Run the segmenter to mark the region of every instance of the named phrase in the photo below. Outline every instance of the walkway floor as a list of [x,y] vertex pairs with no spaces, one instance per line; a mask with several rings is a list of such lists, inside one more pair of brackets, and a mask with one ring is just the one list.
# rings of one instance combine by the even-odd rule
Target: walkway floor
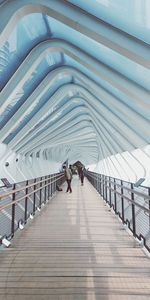
[[25,229],[17,234],[12,243],[11,247],[0,251],[0,300],[99,300],[146,300],[150,299],[150,260],[139,247],[137,242],[125,231],[115,215],[111,213],[100,197],[90,183],[86,180],[84,186],[80,186],[79,180],[76,176],[73,180],[73,193],[69,194],[65,193],[65,185],[63,191],[58,193],[40,213]]

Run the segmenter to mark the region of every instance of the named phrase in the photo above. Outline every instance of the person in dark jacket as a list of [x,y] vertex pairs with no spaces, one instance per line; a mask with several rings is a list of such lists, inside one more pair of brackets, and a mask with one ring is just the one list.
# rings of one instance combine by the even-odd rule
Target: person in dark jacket
[[72,177],[72,173],[70,168],[66,167],[64,173],[67,184],[67,188],[66,192],[70,191],[71,194],[72,192],[71,183]]
[[83,185],[84,181],[84,168],[82,166],[82,170],[81,168],[80,173],[81,185]]

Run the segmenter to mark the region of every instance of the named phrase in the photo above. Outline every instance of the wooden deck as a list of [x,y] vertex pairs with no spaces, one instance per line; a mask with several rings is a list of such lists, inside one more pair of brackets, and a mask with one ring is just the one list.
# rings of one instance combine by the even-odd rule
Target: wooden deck
[[85,185],[81,186],[77,176],[73,180],[73,194],[65,193],[65,185],[62,192],[58,192],[57,196],[50,201],[48,205],[44,207],[37,217],[35,217],[25,229],[17,234],[12,243],[11,247],[7,249],[0,249],[0,300],[99,300],[146,300],[150,299],[150,260],[144,253],[135,240],[123,229],[121,224],[115,216],[109,210],[95,190],[86,179]]

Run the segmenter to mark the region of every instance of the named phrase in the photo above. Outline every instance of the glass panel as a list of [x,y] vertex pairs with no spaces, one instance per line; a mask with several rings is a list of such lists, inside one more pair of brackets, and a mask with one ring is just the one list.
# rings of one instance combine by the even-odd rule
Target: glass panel
[[[27,98],[31,93],[38,85],[41,81],[47,74],[51,70],[58,65],[61,64],[63,57],[61,53],[50,53],[45,56],[45,57],[39,64],[29,77],[29,78],[24,84],[22,88],[18,91],[17,91],[15,96],[11,101],[11,102],[6,108],[2,114],[1,112],[0,119],[0,127],[2,128],[7,122],[19,107],[24,103]],[[33,106],[31,106],[31,110],[33,110]]]
[[[65,96],[59,104],[60,105],[58,105],[51,107],[50,108],[47,112],[47,114],[40,118],[39,122],[31,129],[27,136],[30,136],[30,138],[28,141],[28,142],[32,141],[32,139],[38,135],[38,136],[42,133],[44,132],[56,123],[56,121],[58,122],[60,118],[62,118],[65,114],[69,113],[72,109],[76,108],[76,101],[72,99],[73,100],[69,103],[68,103],[67,108],[66,106],[64,110],[63,106],[66,102],[67,103],[69,99],[68,96]],[[80,105],[77,107],[79,108],[78,112],[78,116],[79,115],[83,113],[80,113]],[[73,119],[70,119],[69,117],[69,121]],[[60,111],[61,106],[62,108]]]
[[44,39],[48,36],[49,36],[49,33],[45,24],[44,16],[42,14],[38,13],[34,13],[26,16],[21,19],[18,23],[14,29],[6,42],[0,49],[0,90],[1,90],[17,68],[21,63],[32,48],[40,41]]
[[[67,56],[65,56],[65,60],[67,65],[71,65],[73,67],[77,69],[83,73],[88,77],[94,81],[105,89],[110,93],[121,100],[122,101],[127,105],[132,108],[136,111],[141,115],[142,115],[149,120],[149,111],[146,109],[145,108],[146,105],[144,106],[139,102],[134,103],[134,99],[133,99],[129,97],[124,93],[120,91],[109,83],[101,78],[96,76],[94,73],[95,72],[90,71],[90,69],[85,67],[86,66],[82,65],[73,59]],[[78,85],[78,83],[82,85],[80,81],[76,80],[74,81],[77,83]],[[147,80],[148,82],[150,77],[148,77]],[[144,102],[147,102],[145,101],[147,100],[143,99]],[[85,87],[85,84],[84,85]]]
[[[134,62],[112,50],[93,40],[73,29],[49,17],[47,17],[48,22],[53,34],[53,37],[62,39],[67,40],[84,51],[86,50],[92,57],[96,58],[105,64],[118,72],[119,72],[128,78],[138,83],[149,90],[150,82],[150,71],[142,66]],[[121,40],[117,42],[119,43],[120,42],[121,44]],[[61,27],[61,32],[60,30]]]
[[[45,15],[39,14],[32,14],[27,16],[26,16],[19,21],[8,40],[3,46],[0,50],[0,66],[1,84],[0,88],[2,88],[19,65],[27,54],[33,47],[38,42],[48,37],[60,38],[68,41],[79,47],[84,50],[86,46],[86,51],[91,55],[99,60],[103,63],[111,67],[122,74],[126,76],[130,79],[149,89],[149,79],[150,77],[149,70],[133,62],[112,50],[92,40],[86,36],[54,19]],[[121,9],[121,3],[119,8]],[[103,32],[104,36],[106,34]],[[21,37],[24,36],[24,39]]]
[[[60,65],[63,61],[67,66],[70,65],[84,73],[89,77],[96,81],[97,81],[97,77],[93,73],[83,66],[71,58],[65,55],[64,56],[60,53],[49,53],[42,61],[31,75],[28,81],[24,84],[22,89],[16,94],[16,98],[12,100],[11,104],[7,106],[7,107],[3,114],[1,114],[0,123],[1,127],[6,123],[13,114],[23,103],[32,91],[38,84],[41,80],[54,66],[49,65],[52,63],[56,63],[55,66]],[[4,141],[4,143],[9,143],[11,140],[19,131],[32,117],[42,106],[51,96],[56,90],[64,84],[72,81],[72,77],[67,75],[67,77],[59,77],[59,80],[55,81],[51,87],[50,91],[43,95],[43,96],[40,100],[30,107],[30,111],[28,113],[23,119],[9,135]],[[105,80],[99,79],[98,82],[100,84],[105,88],[118,97],[118,90],[109,85]],[[133,105],[128,97],[120,93],[120,98],[127,104],[132,107]],[[139,113],[144,115],[146,111],[142,111],[139,106],[134,107]],[[75,83],[81,84],[79,80],[74,79]],[[46,118],[44,115],[44,119]]]
[[140,39],[150,44],[150,37],[149,33],[150,25],[150,0],[87,0],[89,1],[81,0],[67,0],[77,6],[78,6],[99,18],[128,33],[135,36]]
[[[47,36],[52,36],[55,38],[67,39],[73,44],[84,50],[86,48],[90,54],[92,56],[119,72],[143,86],[149,88],[149,71],[126,58],[118,54],[106,47],[97,43],[89,38],[63,24],[45,15],[39,14],[33,14],[26,16],[20,20],[7,41],[0,50],[0,73],[2,80],[0,80],[1,84],[4,85],[8,78],[14,71],[21,62],[25,56],[33,46]],[[3,127],[15,112],[24,102],[50,70],[57,66],[64,64],[72,66],[78,69],[94,80],[126,103],[130,106],[132,105],[130,99],[120,92],[118,96],[118,91],[105,81],[99,78],[87,68],[82,65],[77,61],[67,56],[60,53],[48,53],[40,63],[23,86],[17,92],[15,96],[11,101],[11,103],[7,106],[0,119],[0,126]],[[25,125],[45,102],[48,99],[44,97],[40,102],[35,104],[24,118],[5,141],[6,142],[10,141],[14,134],[15,134]],[[146,116],[145,110],[142,111],[141,107],[136,104],[135,110]],[[109,3],[108,7],[111,7],[111,1],[108,1]],[[104,1],[99,1],[102,4],[104,5]],[[25,39],[21,39],[23,35]],[[60,86],[56,82],[57,87]]]

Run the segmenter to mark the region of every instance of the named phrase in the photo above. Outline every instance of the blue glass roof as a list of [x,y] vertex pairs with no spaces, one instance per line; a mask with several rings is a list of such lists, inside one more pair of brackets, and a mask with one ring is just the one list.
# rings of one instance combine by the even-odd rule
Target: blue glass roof
[[[105,46],[80,33],[80,38],[78,38],[79,33],[75,30],[45,15],[37,13],[39,14],[32,14],[22,18],[18,23],[7,41],[0,49],[1,59],[4,54],[4,50],[7,57],[5,64],[1,68],[1,78],[8,78],[21,63],[23,59],[39,41],[45,40],[51,38],[55,38],[64,39],[70,42],[74,45],[80,47],[80,49],[84,49],[85,45],[87,45],[88,49],[87,53],[99,60],[106,65],[114,69],[130,79],[135,81],[141,85],[149,89],[150,83],[149,74],[149,70],[141,66],[136,63],[131,61],[127,58],[120,55],[108,47]],[[5,85],[4,79],[1,80],[1,85]],[[30,24],[32,24],[32,30],[30,30]],[[22,35],[24,38],[22,41]]]

